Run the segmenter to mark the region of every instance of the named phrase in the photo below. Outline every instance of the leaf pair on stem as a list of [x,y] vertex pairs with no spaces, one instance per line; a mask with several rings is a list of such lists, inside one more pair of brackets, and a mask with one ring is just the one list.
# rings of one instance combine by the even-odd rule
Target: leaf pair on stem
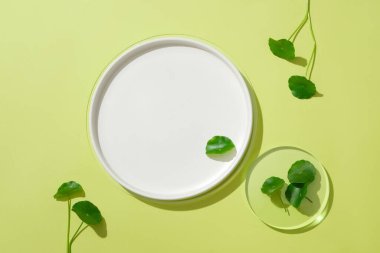
[[308,99],[312,97],[317,93],[315,84],[311,80],[312,73],[314,68],[317,50],[317,45],[313,29],[310,11],[310,0],[308,0],[307,11],[303,19],[300,24],[288,39],[283,39],[277,40],[270,38],[268,43],[271,51],[274,55],[280,58],[284,59],[288,61],[292,61],[296,58],[295,54],[295,50],[294,43],[298,35],[308,21],[309,21],[309,25],[311,34],[314,42],[314,46],[309,61],[308,60],[305,76],[294,75],[289,78],[288,82],[288,86],[292,93],[294,97],[301,99]]
[[[89,201],[80,201],[76,203],[71,207],[71,203],[72,199],[79,197],[84,197],[85,193],[82,187],[79,183],[72,181],[64,183],[58,188],[57,192],[53,197],[58,201],[67,201],[68,205],[68,223],[66,243],[67,248],[66,252],[71,253],[72,244],[83,231],[89,227],[87,226],[95,225],[101,223],[103,218],[98,208],[93,204]],[[75,232],[70,240],[71,211],[77,214],[82,222]],[[86,224],[82,229],[84,223]]]
[[[307,192],[307,188],[310,183],[314,181],[316,172],[314,165],[310,162],[305,160],[299,160],[292,164],[287,176],[290,183],[287,187],[285,193],[285,197],[289,204],[297,208],[299,207],[303,199],[307,198],[311,203],[312,201],[306,197]],[[280,200],[285,210],[289,216],[289,212],[282,200],[282,190],[285,184],[284,180],[278,177],[273,176],[265,180],[261,188],[262,193],[266,194],[272,198],[273,197],[277,196]]]

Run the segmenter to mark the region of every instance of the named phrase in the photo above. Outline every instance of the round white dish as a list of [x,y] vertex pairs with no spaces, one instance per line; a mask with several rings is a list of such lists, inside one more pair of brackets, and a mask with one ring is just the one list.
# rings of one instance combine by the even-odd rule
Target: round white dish
[[[96,154],[106,171],[119,183],[127,189],[139,195],[150,198],[164,200],[175,200],[193,197],[205,192],[217,185],[231,173],[244,155],[252,132],[253,108],[247,85],[236,67],[220,52],[206,43],[193,39],[177,37],[163,37],[145,41],[134,45],[119,56],[110,64],[99,78],[92,96],[89,109],[89,131],[92,144]],[[236,152],[233,157],[218,159],[208,157],[205,153],[206,142],[215,135],[224,135],[232,139],[236,147]]]

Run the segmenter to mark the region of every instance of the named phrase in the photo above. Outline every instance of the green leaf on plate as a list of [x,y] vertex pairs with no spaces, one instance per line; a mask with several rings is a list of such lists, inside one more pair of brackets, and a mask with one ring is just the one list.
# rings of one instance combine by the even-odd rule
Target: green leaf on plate
[[261,188],[261,191],[269,196],[270,196],[280,190],[281,190],[285,183],[285,182],[283,179],[276,177],[273,176],[267,179],[266,179]]
[[286,39],[275,40],[271,38],[269,38],[269,42],[268,42],[271,52],[276,56],[283,59],[288,60],[293,60],[295,57],[295,50],[294,46],[292,42]]
[[308,99],[312,97],[316,94],[316,87],[314,83],[303,76],[298,76],[294,75],[296,76],[291,76],[288,81],[289,87],[294,97],[296,97],[300,99]]
[[314,166],[311,162],[304,160],[299,160],[292,164],[292,165],[288,172],[288,178],[290,183],[295,183],[308,184],[312,182],[315,178],[316,170]]
[[99,210],[95,205],[88,201],[82,201],[75,203],[72,208],[72,209],[85,224],[92,225],[99,224],[102,220],[102,216]]
[[57,192],[54,196],[55,199],[59,201],[65,201],[78,197],[82,197],[86,194],[85,193],[81,185],[78,183],[74,181],[70,181],[65,183],[64,183],[58,188]]
[[235,148],[235,146],[231,139],[227,138],[229,137],[221,136],[214,136],[214,137],[210,139],[207,143],[206,148],[206,154],[223,154]]
[[305,184],[301,184],[293,183],[289,185],[288,186],[285,192],[285,196],[289,203],[296,208],[298,208],[305,197],[307,193],[307,185]]

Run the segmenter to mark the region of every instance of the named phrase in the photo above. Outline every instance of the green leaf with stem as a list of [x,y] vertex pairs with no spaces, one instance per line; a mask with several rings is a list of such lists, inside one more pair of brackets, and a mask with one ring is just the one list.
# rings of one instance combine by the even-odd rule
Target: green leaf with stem
[[295,162],[294,162],[288,172],[288,178],[290,183],[305,184],[309,184],[313,181],[314,181],[316,173],[316,169],[312,163],[306,160],[299,160]]
[[317,51],[317,44],[313,27],[311,15],[311,0],[308,0],[307,6],[307,10],[305,15],[299,26],[296,29],[288,39],[294,43],[299,33],[308,21],[309,21],[309,25],[311,34],[314,44],[312,52],[307,65],[305,76],[310,80],[313,72]]
[[57,201],[67,201],[67,206],[68,206],[67,210],[68,214],[67,233],[66,238],[66,249],[67,253],[71,252],[70,236],[71,214],[71,200],[78,197],[82,197],[85,196],[85,192],[80,184],[74,181],[70,181],[62,184],[58,189],[54,197]]
[[63,183],[58,189],[55,195],[54,196],[55,199],[59,201],[65,201],[70,200],[77,197],[82,197],[86,194],[85,193],[81,185],[78,183],[74,181],[68,181],[70,182]]
[[274,55],[280,58],[287,60],[294,60],[295,58],[295,49],[293,43],[290,41],[285,39],[275,40],[271,38],[270,37],[268,43],[271,51]]
[[314,69],[317,51],[317,44],[313,27],[311,15],[311,0],[308,0],[306,13],[300,24],[290,36],[288,40],[292,43],[294,43],[301,30],[302,30],[307,22],[309,22],[310,31],[314,44],[313,49],[311,55],[307,64],[306,70],[305,77],[296,76],[292,76],[288,81],[290,90],[292,91],[293,96],[302,99],[306,99],[310,98],[316,94],[315,84],[311,81],[311,77]]
[[307,184],[303,184],[291,183],[287,188],[285,192],[285,196],[289,203],[296,208],[298,208],[300,205],[302,201],[306,196],[307,192]]
[[[71,250],[73,242],[77,239],[80,234],[90,226],[88,225],[94,225],[99,224],[102,220],[103,218],[99,210],[95,205],[88,201],[82,201],[75,203],[72,208],[72,211],[74,211],[82,221],[70,240],[69,237],[70,237],[69,233],[70,229],[70,208],[69,211],[69,221],[67,239],[67,253],[71,253]],[[86,226],[82,227],[86,222]],[[71,205],[71,201],[69,201],[70,203]]]
[[[98,208],[89,201],[83,201],[77,202],[72,208],[72,199],[77,197],[81,197],[85,196],[85,192],[80,184],[74,181],[71,181],[64,183],[58,188],[57,192],[54,196],[55,199],[59,201],[67,201],[68,222],[67,223],[66,246],[66,252],[71,253],[72,244],[76,239],[89,225],[93,225],[98,224],[103,220],[102,216]],[[71,211],[73,211],[78,215],[82,222],[70,240],[71,215]],[[88,224],[82,228],[84,223]]]
[[289,78],[288,82],[288,86],[291,91],[293,96],[296,97],[300,99],[308,99],[312,97],[316,94],[316,88],[315,84],[311,81],[302,76],[300,76],[294,75]]
[[235,148],[235,146],[231,139],[227,137],[223,136],[214,136],[214,137],[210,139],[207,143],[206,148],[206,154],[223,154]]

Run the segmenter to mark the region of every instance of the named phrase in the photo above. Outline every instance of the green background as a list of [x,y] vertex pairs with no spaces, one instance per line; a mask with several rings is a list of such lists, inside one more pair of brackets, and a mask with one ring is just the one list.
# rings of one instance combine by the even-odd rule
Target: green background
[[[302,19],[306,6],[306,0],[233,0],[219,1],[141,0],[115,1],[77,0],[55,1],[37,0],[33,1],[2,1],[0,11],[0,114],[1,222],[0,243],[2,252],[65,252],[66,204],[55,201],[52,196],[63,181],[74,180],[80,182],[87,192],[87,198],[98,206],[106,219],[108,234],[106,238],[99,238],[94,231],[88,230],[74,244],[74,252],[339,252],[374,252],[380,248],[380,242],[378,233],[380,208],[377,183],[380,176],[377,160],[380,147],[380,100],[379,51],[380,37],[380,2],[376,0],[312,1],[313,24],[319,45],[313,79],[323,96],[304,102],[292,97],[287,86],[287,78],[293,74],[304,74],[304,69],[272,56],[266,43],[269,37],[279,38],[288,37]],[[138,200],[111,179],[94,156],[87,137],[86,120],[87,104],[96,79],[109,62],[123,50],[137,41],[159,34],[185,34],[202,38],[216,45],[240,67],[251,81],[261,106],[263,131],[260,153],[277,146],[287,145],[298,146],[310,152],[323,163],[331,176],[334,187],[334,200],[331,211],[324,222],[306,233],[290,234],[278,232],[264,225],[251,211],[246,199],[242,180],[235,180],[223,194],[205,200],[200,204],[186,204],[167,207]],[[296,43],[297,54],[308,59],[312,49],[311,36],[305,28]],[[75,216],[74,225],[79,223]]]

